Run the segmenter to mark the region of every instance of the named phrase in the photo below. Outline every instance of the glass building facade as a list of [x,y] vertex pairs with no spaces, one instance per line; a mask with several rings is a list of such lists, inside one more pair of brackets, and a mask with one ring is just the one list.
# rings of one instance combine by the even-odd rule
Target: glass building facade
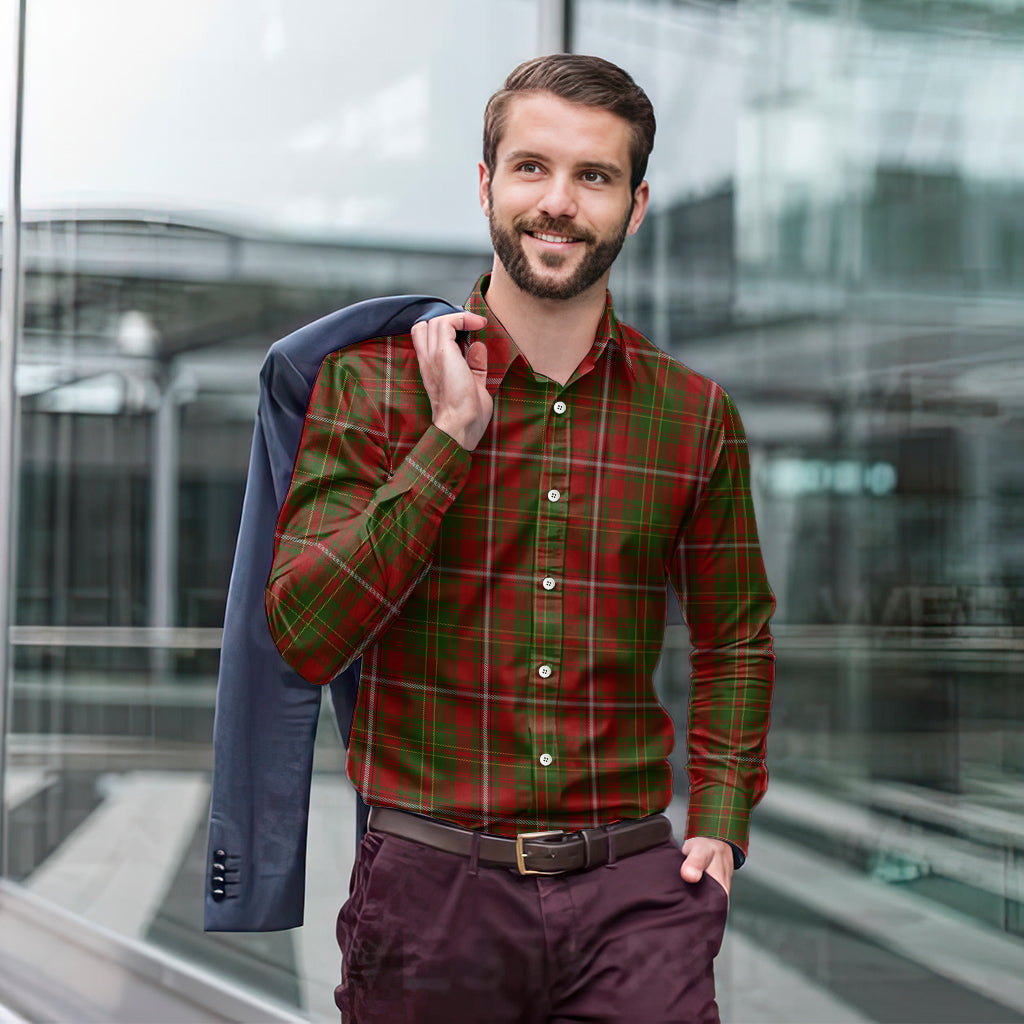
[[[331,310],[371,295],[425,291],[460,303],[491,260],[486,224],[475,199],[483,104],[519,60],[563,47],[607,57],[628,69],[652,97],[660,125],[649,171],[652,210],[612,272],[617,312],[682,362],[722,383],[739,405],[748,435],[762,550],[778,603],[769,792],[754,814],[749,861],[737,875],[717,979],[723,1020],[737,1022],[1024,1021],[1024,193],[1024,3],[1017,0],[609,0],[332,4],[317,0],[184,0],[127,5],[110,0],[27,0],[20,218],[11,218],[12,124],[0,121],[0,215],[20,237],[16,431],[4,803],[7,890],[170,963],[187,964],[280,1014],[331,1021],[338,964],[333,921],[347,893],[355,818],[342,747],[328,719],[319,731],[311,806],[305,927],[292,932],[234,936],[201,932],[213,708],[223,608],[244,484],[260,363],[271,341]],[[657,683],[677,726],[675,821],[684,820],[689,648],[685,625],[669,625]],[[0,46],[13,55],[18,3],[0,3]],[[0,59],[0,118],[12,108],[13,63]],[[78,995],[112,1015],[104,993]]]

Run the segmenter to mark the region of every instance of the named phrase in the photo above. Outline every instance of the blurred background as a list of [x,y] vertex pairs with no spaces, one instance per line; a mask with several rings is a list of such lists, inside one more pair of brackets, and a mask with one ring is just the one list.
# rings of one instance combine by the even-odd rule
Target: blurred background
[[[367,296],[421,291],[461,302],[490,262],[489,236],[475,197],[483,105],[516,62],[561,48],[602,55],[628,68],[653,99],[660,125],[650,168],[652,213],[620,257],[611,281],[618,313],[687,365],[718,380],[737,401],[748,433],[762,549],[778,602],[769,794],[755,813],[749,861],[735,878],[729,927],[717,971],[725,1022],[1024,1021],[1024,3],[1019,0],[375,0],[0,0],[0,205],[7,351],[16,343],[16,405],[1,395],[16,458],[0,489],[13,523],[3,776],[5,881],[0,882],[0,996],[12,1019],[93,1021],[334,1020],[335,914],[346,896],[353,851],[353,802],[336,733],[326,716],[317,741],[304,929],[260,935],[203,935],[201,920],[214,696],[223,609],[241,503],[261,360],[270,342],[322,314]],[[670,626],[657,682],[677,725],[675,821],[686,816],[687,629]],[[24,15],[24,77],[16,75],[20,13]]]

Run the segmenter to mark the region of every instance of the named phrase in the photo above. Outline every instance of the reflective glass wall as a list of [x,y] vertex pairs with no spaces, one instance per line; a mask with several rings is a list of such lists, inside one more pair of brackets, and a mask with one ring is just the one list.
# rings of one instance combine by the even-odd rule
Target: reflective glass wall
[[[749,860],[737,877],[718,979],[724,1021],[1024,1020],[1024,775],[1022,470],[1024,163],[1024,2],[575,0],[569,7],[572,48],[606,56],[629,68],[654,99],[660,128],[650,170],[652,213],[617,265],[612,283],[619,313],[688,365],[719,380],[737,401],[749,436],[762,548],[778,601],[770,792],[756,813]],[[214,688],[224,599],[245,475],[260,360],[272,340],[332,309],[368,295],[426,291],[460,302],[489,260],[488,232],[475,200],[481,114],[487,97],[517,61],[546,50],[552,5],[536,0],[369,5],[222,0],[126,5],[110,0],[29,0],[24,183],[24,311],[17,380],[21,404],[13,693],[6,788],[9,875],[31,891],[100,925],[188,960],[316,1019],[332,1020],[338,965],[333,930],[351,866],[353,802],[331,722],[321,724],[312,797],[305,928],[289,933],[205,936],[200,932]],[[685,729],[689,668],[685,626],[670,627],[658,683],[677,724],[675,820],[685,816]],[[6,176],[8,133],[0,120],[0,182]]]
[[483,106],[508,69],[537,52],[543,24],[534,0],[373,5],[218,1],[129,5],[109,0],[28,2],[23,176],[25,301],[17,378],[21,407],[17,567],[8,779],[9,875],[31,892],[127,938],[185,959],[314,1019],[337,1020],[332,997],[340,968],[334,929],[354,853],[354,803],[335,729],[327,717],[320,728],[309,832],[306,926],[294,932],[204,935],[201,931],[213,710],[222,618],[252,434],[260,362],[272,341],[331,310],[373,295],[421,291],[461,302],[489,263],[488,230],[475,198]]
[[[574,45],[632,67],[654,100],[660,126],[651,170],[652,217],[634,240],[615,283],[621,310],[682,361],[720,381],[737,401],[748,432],[764,558],[777,596],[777,680],[769,747],[770,791],[755,815],[749,862],[737,876],[720,980],[724,1020],[1024,1020],[1024,672],[1024,555],[1020,502],[1024,473],[1024,108],[1010,98],[1024,91],[1024,5],[1018,3],[810,2],[743,0],[736,4],[582,0],[576,6]],[[677,626],[661,670],[678,722],[685,711],[687,641]],[[677,780],[686,756],[676,750]]]

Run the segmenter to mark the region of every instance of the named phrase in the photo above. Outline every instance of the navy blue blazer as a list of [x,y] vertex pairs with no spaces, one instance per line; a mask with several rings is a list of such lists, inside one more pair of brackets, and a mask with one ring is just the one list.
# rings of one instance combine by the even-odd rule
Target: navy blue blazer
[[[207,931],[266,931],[298,927],[303,921],[307,827],[314,740],[324,689],[302,679],[281,657],[269,632],[263,597],[272,562],[276,521],[290,482],[312,388],[325,356],[358,341],[408,332],[415,322],[459,310],[442,299],[413,295],[368,300],[334,312],[290,334],[271,346],[260,373],[260,392],[243,506],[225,613],[214,722],[214,758],[203,925]],[[356,662],[329,684],[341,736],[348,742],[357,692],[360,664]],[[365,829],[366,806],[359,798],[360,828]]]

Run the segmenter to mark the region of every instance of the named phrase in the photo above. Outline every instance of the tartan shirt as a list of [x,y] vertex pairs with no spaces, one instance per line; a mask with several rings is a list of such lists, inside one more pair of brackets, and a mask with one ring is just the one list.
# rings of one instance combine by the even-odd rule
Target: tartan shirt
[[681,598],[693,644],[688,754],[690,789],[687,834],[722,838],[746,854],[750,811],[768,785],[764,754],[775,663],[768,623],[775,603],[764,573],[751,501],[746,443],[736,408],[720,385],[675,361],[614,316],[610,296],[592,348],[564,386],[534,371],[485,304],[486,275],[464,307],[489,318],[486,328],[463,337],[486,343],[493,418],[472,454],[435,426],[409,334],[354,344],[326,357],[314,386],[288,494],[280,513],[266,603],[271,632],[284,659],[309,682],[324,683],[362,656],[361,682],[348,748],[348,775],[368,804],[400,808],[495,834],[590,827],[662,811],[672,798],[673,724],[651,683],[664,640],[668,580]]

